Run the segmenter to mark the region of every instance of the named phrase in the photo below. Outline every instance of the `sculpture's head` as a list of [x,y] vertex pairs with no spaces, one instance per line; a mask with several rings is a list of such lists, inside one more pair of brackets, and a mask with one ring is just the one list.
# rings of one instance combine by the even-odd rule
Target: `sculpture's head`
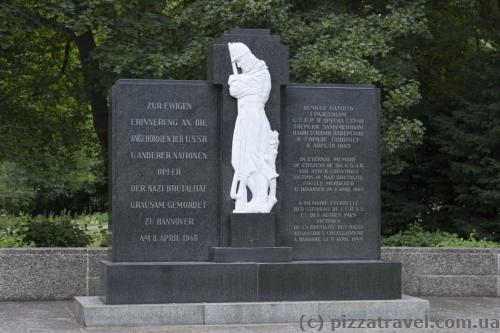
[[246,45],[242,43],[237,42],[235,43],[229,43],[229,48],[231,55],[232,61],[235,61],[236,65],[241,69],[244,74],[250,71],[258,61],[260,59],[257,59]]

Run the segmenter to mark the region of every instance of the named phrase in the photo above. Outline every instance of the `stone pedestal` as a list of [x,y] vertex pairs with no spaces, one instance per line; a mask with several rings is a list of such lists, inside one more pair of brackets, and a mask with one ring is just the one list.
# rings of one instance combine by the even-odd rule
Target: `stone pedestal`
[[215,262],[280,262],[287,262],[292,260],[292,247],[276,247],[276,222],[274,213],[258,214],[253,213],[249,214],[231,214],[230,221],[230,247],[216,247],[212,248],[211,259]]
[[233,302],[327,300],[384,300],[401,298],[401,263],[370,260],[344,261],[297,261],[273,263],[251,262],[223,263],[207,262],[123,263],[103,261],[105,294],[104,298],[105,304],[189,303],[198,302]]
[[212,250],[212,260],[215,262],[288,262],[292,260],[292,247],[214,247]]
[[276,233],[275,214],[273,213],[259,214],[237,214],[231,214],[230,221],[230,247],[272,247],[276,246]]

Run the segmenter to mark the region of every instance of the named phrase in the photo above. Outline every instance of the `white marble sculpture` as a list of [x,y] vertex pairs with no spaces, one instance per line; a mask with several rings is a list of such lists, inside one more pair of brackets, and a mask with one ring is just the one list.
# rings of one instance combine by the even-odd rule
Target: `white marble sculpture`
[[[271,77],[265,62],[256,58],[245,44],[241,43],[228,43],[233,72],[228,81],[230,95],[238,99],[238,113],[233,134],[232,151],[232,165],[235,171],[231,188],[231,199],[236,199],[234,213],[269,213],[277,201],[276,196],[276,180],[277,176],[275,162],[278,150],[278,132],[272,131],[264,108],[271,90]],[[247,187],[251,191],[252,199],[248,201]],[[239,67],[243,73],[237,72]]]

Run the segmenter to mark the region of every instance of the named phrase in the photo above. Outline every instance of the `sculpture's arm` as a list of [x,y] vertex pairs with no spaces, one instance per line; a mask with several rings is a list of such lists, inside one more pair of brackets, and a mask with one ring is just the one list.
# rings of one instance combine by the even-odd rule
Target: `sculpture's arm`
[[230,87],[233,82],[242,81],[247,79],[250,77],[246,74],[231,74],[228,79],[228,83]]

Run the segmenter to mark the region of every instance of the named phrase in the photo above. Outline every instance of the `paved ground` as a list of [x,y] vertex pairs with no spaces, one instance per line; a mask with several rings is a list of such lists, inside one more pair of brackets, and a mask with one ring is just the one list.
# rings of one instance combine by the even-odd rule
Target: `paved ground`
[[291,333],[307,331],[312,332],[368,332],[373,333],[412,332],[454,332],[500,332],[500,298],[428,298],[431,303],[431,321],[428,325],[436,325],[436,319],[440,319],[440,324],[446,324],[443,319],[453,318],[470,319],[473,325],[486,324],[486,318],[491,329],[476,328],[466,329],[438,329],[434,328],[405,330],[384,328],[380,329],[332,329],[326,322],[321,330],[314,322],[309,328],[306,322],[302,330],[297,320],[297,324],[262,325],[191,326],[133,327],[122,328],[118,327],[100,328],[82,328],[74,318],[71,309],[71,301],[47,302],[0,302],[0,333],[60,333],[89,332],[93,333],[118,332],[177,333],[193,332],[198,333],[268,333]]

